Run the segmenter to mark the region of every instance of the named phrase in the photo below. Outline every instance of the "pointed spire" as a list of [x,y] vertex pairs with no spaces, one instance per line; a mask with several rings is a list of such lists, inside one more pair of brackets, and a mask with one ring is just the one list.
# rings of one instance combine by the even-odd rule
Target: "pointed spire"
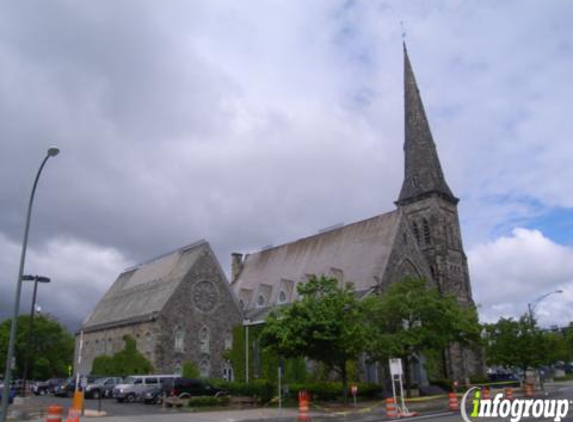
[[405,106],[405,141],[404,145],[405,159],[405,176],[397,204],[402,205],[432,194],[437,194],[455,204],[459,200],[453,195],[445,180],[423,105],[408,55],[405,42],[403,42],[404,56],[404,84]]

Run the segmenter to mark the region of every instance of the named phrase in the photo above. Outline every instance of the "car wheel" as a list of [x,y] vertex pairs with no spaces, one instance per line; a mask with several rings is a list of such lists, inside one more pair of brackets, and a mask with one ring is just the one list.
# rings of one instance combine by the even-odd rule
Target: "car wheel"
[[97,400],[98,399],[100,398],[101,394],[99,390],[94,390],[92,393],[92,398]]
[[47,391],[43,389],[42,389],[38,391],[38,394],[42,396],[47,394]]
[[128,394],[126,398],[126,400],[128,403],[132,403],[135,402],[135,394]]
[[188,393],[182,393],[177,397],[180,399],[186,399],[191,398],[191,395]]

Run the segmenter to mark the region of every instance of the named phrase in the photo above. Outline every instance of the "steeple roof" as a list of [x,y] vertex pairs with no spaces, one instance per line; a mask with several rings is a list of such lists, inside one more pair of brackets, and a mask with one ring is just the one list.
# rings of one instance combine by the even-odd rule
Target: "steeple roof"
[[404,84],[405,106],[405,141],[404,145],[405,161],[405,176],[397,204],[403,205],[429,195],[436,194],[453,203],[457,203],[458,199],[454,196],[445,180],[424,108],[411,65],[405,43],[404,44]]

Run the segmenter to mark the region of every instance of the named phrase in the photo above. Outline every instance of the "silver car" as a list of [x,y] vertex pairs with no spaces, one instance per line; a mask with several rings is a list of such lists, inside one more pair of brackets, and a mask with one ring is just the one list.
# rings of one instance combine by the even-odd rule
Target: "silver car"
[[124,382],[115,386],[113,390],[113,397],[119,402],[134,402],[140,398],[145,392],[161,386],[161,380],[172,379],[176,377],[176,375],[147,375],[143,376],[133,375],[125,378]]

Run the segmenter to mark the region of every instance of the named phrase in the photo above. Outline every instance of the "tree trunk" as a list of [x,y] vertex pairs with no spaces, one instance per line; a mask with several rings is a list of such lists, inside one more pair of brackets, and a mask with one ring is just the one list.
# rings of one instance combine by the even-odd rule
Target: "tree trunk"
[[344,406],[348,405],[348,391],[347,368],[347,364],[346,359],[341,365],[341,373],[343,390],[343,394]]

